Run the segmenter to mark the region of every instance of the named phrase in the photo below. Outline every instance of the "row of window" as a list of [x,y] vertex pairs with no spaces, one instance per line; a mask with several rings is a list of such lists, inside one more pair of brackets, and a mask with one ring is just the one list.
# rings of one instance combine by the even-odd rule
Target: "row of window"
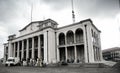
[[[65,45],[65,42],[66,42],[66,44],[71,44],[76,42],[76,43],[82,43],[83,42],[83,30],[79,28],[76,31],[75,34],[73,32],[72,30],[70,30],[67,32],[66,37],[65,34],[62,32],[59,34],[59,45]],[[74,35],[76,35],[74,36]],[[66,39],[66,40],[65,40]],[[75,39],[75,40],[74,39]]]

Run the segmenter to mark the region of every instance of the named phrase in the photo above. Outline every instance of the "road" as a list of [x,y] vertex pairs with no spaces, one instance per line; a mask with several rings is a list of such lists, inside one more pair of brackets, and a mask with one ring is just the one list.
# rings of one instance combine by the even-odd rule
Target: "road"
[[2,65],[0,65],[0,73],[120,73],[120,71],[117,70],[119,69],[109,68],[86,68],[72,67],[66,67],[64,66],[65,67],[60,66],[62,67],[46,67],[42,68],[38,67],[26,67],[20,66],[6,67]]

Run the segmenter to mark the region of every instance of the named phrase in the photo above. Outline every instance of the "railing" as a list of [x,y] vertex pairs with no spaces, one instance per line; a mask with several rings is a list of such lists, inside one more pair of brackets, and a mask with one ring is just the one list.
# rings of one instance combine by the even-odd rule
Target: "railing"
[[80,42],[75,43],[71,42],[66,44],[60,45],[62,44],[58,45],[58,47],[62,47],[71,46],[79,45],[83,45],[85,43],[82,41]]

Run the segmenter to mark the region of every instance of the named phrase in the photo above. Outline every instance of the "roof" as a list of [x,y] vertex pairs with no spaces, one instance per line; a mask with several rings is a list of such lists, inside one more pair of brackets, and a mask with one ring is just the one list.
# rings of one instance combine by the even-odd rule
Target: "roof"
[[54,24],[58,25],[58,23],[51,19],[47,19],[43,21],[35,21],[30,23],[23,28],[24,29],[22,29],[18,31],[23,31],[25,29],[33,23],[37,23],[44,24],[50,22]]
[[85,20],[80,21],[80,23],[83,23],[87,21],[90,21],[93,27],[100,32],[101,32],[93,23],[93,22],[90,18]]
[[3,45],[8,45],[8,43],[3,43]]
[[103,50],[103,52],[109,52],[116,51],[120,51],[120,47],[114,47],[110,48]]
[[13,35],[9,35],[8,37],[15,36],[17,35],[15,34],[11,34]]
[[90,19],[86,19],[76,23],[71,24],[64,26],[57,28],[60,29],[65,28],[71,26],[81,23],[83,23],[89,21],[90,21],[90,23],[94,26],[92,27],[96,27],[94,28],[99,31],[100,32],[101,32],[93,23],[91,19],[89,18]]

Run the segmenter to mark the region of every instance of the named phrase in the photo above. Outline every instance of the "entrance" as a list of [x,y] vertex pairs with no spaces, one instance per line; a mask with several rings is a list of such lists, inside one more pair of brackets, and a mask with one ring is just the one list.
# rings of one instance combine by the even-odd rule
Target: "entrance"
[[65,48],[59,48],[59,49],[60,61],[65,61],[66,57],[65,56]]
[[71,47],[67,47],[68,54],[67,52],[68,56],[67,62],[69,63],[73,63],[75,58],[74,50],[74,46],[69,46]]
[[45,49],[41,48],[41,59],[44,60],[44,50]]

